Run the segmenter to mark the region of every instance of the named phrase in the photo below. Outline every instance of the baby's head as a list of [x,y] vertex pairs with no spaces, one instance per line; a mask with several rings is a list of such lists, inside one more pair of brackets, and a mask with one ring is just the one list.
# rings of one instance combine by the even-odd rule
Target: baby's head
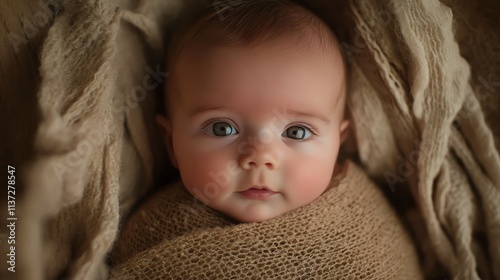
[[326,190],[334,173],[339,147],[347,132],[348,122],[344,117],[346,86],[345,66],[337,39],[328,26],[312,13],[292,2],[275,0],[223,1],[226,6],[212,6],[212,11],[205,13],[192,24],[179,40],[173,44],[168,57],[168,76],[166,97],[167,117],[158,117],[158,121],[166,130],[165,139],[170,158],[180,172],[182,180],[189,192],[210,207],[243,222],[264,221],[312,202]]

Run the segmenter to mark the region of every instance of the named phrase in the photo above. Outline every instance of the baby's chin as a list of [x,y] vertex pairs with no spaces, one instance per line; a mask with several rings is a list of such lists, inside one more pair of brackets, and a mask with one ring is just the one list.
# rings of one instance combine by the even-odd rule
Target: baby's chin
[[220,211],[227,215],[240,222],[246,223],[257,222],[262,222],[279,216],[285,213],[285,211],[278,211],[262,205],[249,205],[243,210],[240,209],[236,210],[234,209],[226,211]]

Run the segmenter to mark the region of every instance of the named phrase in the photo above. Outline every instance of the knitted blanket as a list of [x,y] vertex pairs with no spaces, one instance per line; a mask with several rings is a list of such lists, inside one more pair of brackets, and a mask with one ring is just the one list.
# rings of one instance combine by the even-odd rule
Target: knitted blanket
[[[461,18],[439,0],[409,0],[339,1],[313,0],[304,2],[337,31],[349,66],[350,77],[348,104],[353,122],[353,153],[366,173],[375,180],[410,227],[416,241],[426,279],[436,277],[443,271],[453,279],[500,279],[500,162],[491,131],[485,123],[482,104],[493,103],[497,95],[486,98],[486,92],[493,93],[499,86],[493,72],[473,72],[458,50],[480,57],[478,49],[470,46],[460,49],[454,37],[454,19]],[[155,95],[161,92],[161,83],[167,74],[163,72],[166,33],[176,25],[181,11],[206,5],[231,5],[230,1],[162,0],[137,1],[127,0],[81,0],[65,2],[48,30],[40,55],[38,102],[40,119],[34,147],[34,160],[22,168],[25,180],[22,199],[16,202],[19,219],[16,225],[16,276],[20,279],[105,279],[110,271],[106,259],[120,230],[120,223],[140,197],[164,180],[169,170],[160,135],[153,124],[158,102]],[[475,42],[485,42],[499,36],[496,32],[482,33],[474,29],[474,38],[489,39]],[[493,61],[495,52],[490,52],[485,61]]]
[[312,203],[273,219],[258,223],[236,223],[194,199],[180,183],[166,188],[155,194],[134,213],[123,228],[111,256],[115,267],[111,268],[110,279],[352,279],[423,279],[413,242],[398,219],[396,213],[383,194],[354,163],[347,162],[344,178],[333,179],[328,190]]

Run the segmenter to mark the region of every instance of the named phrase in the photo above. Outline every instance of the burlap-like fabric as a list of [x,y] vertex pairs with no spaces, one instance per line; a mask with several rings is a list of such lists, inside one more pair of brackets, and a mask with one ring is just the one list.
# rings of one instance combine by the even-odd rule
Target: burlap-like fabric
[[117,264],[110,272],[110,279],[354,279],[422,279],[417,254],[412,241],[399,220],[394,210],[382,193],[355,164],[347,162],[345,177],[332,180],[330,189],[312,203],[273,219],[258,223],[236,223],[193,199],[180,183],[162,190],[147,201],[135,212],[123,228],[112,255],[113,262]]
[[[358,156],[365,171],[380,183],[411,227],[421,254],[426,277],[435,276],[438,270],[445,269],[453,279],[500,279],[500,166],[492,135],[484,120],[482,104],[489,110],[489,120],[493,122],[498,95],[499,55],[494,46],[482,49],[482,45],[498,46],[494,13],[452,0],[446,1],[451,9],[436,0],[417,0],[335,1],[303,1],[343,33],[340,40],[351,70],[349,101]],[[160,148],[161,138],[153,126],[156,104],[151,94],[160,88],[143,83],[145,77],[161,82],[163,75],[156,67],[164,64],[163,32],[175,26],[179,10],[192,6],[210,5],[215,1],[151,0],[147,1],[109,0],[63,1],[40,49],[38,102],[40,121],[36,135],[33,158],[22,170],[26,178],[25,194],[18,204],[19,223],[17,228],[18,258],[18,279],[88,279],[105,278],[108,272],[105,260],[119,231],[119,224],[130,208],[152,186],[165,163],[164,151]],[[458,30],[460,46],[455,40],[454,28]],[[485,7],[494,2],[483,0]],[[473,68],[460,55],[460,50]],[[2,59],[2,66],[11,61]],[[28,34],[24,29],[17,34]],[[21,29],[28,25],[19,23]]]
[[[431,275],[438,265],[431,262],[434,254],[450,273],[453,278],[461,279],[500,278],[500,182],[500,162],[491,131],[487,126],[477,98],[470,83],[470,66],[460,55],[459,47],[453,36],[453,15],[451,9],[437,1],[393,1],[381,10],[377,1],[355,2],[351,7],[355,18],[358,42],[349,52],[357,63],[353,68],[352,93],[348,101],[354,121],[360,157],[367,170],[372,176],[383,180],[392,193],[400,192],[399,197],[406,192],[400,186],[409,186],[411,196],[415,199],[419,213],[409,210],[407,217],[419,239],[419,245],[426,254],[424,269]],[[382,11],[386,11],[385,15],[377,17]]]

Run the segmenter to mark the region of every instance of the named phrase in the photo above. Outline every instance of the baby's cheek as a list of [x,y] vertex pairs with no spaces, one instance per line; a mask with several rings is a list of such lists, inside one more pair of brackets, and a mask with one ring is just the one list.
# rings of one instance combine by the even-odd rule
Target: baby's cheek
[[310,160],[303,160],[302,164],[294,166],[290,171],[288,183],[292,185],[291,191],[299,203],[306,204],[312,201],[321,195],[330,182],[333,171],[333,163],[327,161],[325,162],[312,159]]
[[222,177],[221,173],[227,173],[225,169],[228,161],[222,153],[192,153],[185,159],[190,161],[183,166],[181,172],[183,181],[188,189],[197,189],[203,192],[210,191],[211,194],[215,190],[205,190],[205,188],[213,188],[214,185],[219,185]]

